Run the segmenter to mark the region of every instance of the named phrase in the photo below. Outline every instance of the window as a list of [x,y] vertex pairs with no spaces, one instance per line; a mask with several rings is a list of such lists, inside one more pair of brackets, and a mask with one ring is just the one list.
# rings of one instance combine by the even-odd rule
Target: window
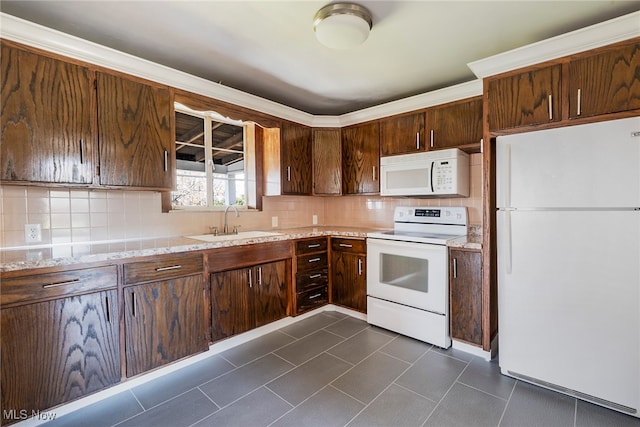
[[231,120],[212,112],[197,112],[177,104],[175,116],[176,130],[176,190],[171,193],[172,209],[199,208],[209,208],[229,205],[246,206],[248,202],[246,172],[245,174],[246,158],[245,123]]

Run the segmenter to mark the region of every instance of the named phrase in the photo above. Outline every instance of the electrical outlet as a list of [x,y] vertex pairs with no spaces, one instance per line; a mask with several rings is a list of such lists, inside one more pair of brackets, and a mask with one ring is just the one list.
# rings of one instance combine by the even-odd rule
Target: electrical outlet
[[278,218],[277,216],[273,216],[272,219],[272,227],[274,228],[278,227]]
[[313,225],[317,225],[318,223],[318,216],[314,214],[313,216],[312,214],[312,223]]
[[25,243],[37,243],[42,241],[41,224],[25,224]]

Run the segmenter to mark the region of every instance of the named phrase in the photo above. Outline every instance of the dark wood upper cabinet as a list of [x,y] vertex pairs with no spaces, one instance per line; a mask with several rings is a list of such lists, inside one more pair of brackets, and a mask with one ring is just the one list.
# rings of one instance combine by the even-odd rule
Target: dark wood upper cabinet
[[640,43],[634,44],[571,60],[569,64],[569,118],[585,117],[631,110],[640,108]]
[[450,249],[450,303],[451,307],[450,326],[451,337],[479,346],[483,344],[482,317],[482,268],[481,263],[482,257],[480,251]]
[[310,195],[312,192],[312,171],[311,167],[312,151],[312,132],[310,127],[287,122],[282,124],[281,143],[281,191],[283,195]]
[[408,114],[380,120],[380,156],[386,156],[426,151],[425,134],[425,113],[422,111],[418,113]]
[[314,129],[313,132],[313,195],[339,195],[342,191],[341,187],[342,183],[342,167],[341,134],[340,129]]
[[1,51],[2,60],[0,64],[2,74],[0,96],[2,105],[0,123],[0,177],[3,181],[78,184],[90,184],[93,180],[93,159],[94,141],[92,121],[95,108],[94,97],[91,87],[91,76],[87,68],[9,46],[3,41]]
[[470,99],[427,109],[426,115],[426,126],[429,149],[451,148],[455,147],[468,149],[470,151],[479,151],[480,147],[480,141],[483,136],[483,107],[482,96]]
[[561,65],[557,64],[546,67],[490,79],[488,83],[488,103],[489,127],[491,131],[556,122],[561,121]]
[[100,152],[100,184],[110,186],[126,186],[168,189],[172,188],[173,150],[172,120],[173,110],[169,88],[161,86],[152,86],[122,77],[98,72],[97,78],[98,128]]
[[380,155],[379,140],[379,122],[371,122],[364,124],[347,127],[342,129],[342,188],[343,194],[364,194],[379,193],[380,189],[379,172]]

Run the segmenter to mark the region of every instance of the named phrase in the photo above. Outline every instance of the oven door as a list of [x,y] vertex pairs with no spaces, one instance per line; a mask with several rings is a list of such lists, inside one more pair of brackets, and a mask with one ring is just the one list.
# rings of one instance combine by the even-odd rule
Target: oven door
[[369,238],[367,242],[367,292],[369,296],[444,315],[448,315],[448,285],[447,248],[443,245],[428,244]]

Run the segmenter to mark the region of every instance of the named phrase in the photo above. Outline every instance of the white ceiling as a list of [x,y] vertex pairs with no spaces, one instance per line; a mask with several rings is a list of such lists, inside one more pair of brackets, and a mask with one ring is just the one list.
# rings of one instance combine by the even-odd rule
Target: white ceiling
[[370,9],[373,19],[373,28],[369,38],[362,46],[344,51],[327,49],[315,40],[312,23],[315,12],[330,1],[301,0],[295,1],[115,1],[93,0],[71,1],[23,1],[1,0],[0,11],[106,46],[316,115],[337,115],[476,79],[467,63],[639,10],[640,1],[382,1],[369,0],[355,2]]

